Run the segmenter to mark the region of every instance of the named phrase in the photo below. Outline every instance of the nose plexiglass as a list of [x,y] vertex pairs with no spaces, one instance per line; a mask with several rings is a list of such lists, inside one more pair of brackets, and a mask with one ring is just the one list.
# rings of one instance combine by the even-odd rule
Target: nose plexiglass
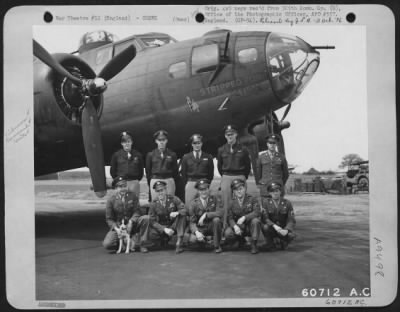
[[280,100],[286,103],[290,103],[299,96],[305,87],[313,76],[317,69],[319,64],[319,53],[303,40],[297,37],[289,35],[277,33],[270,33],[266,43],[266,61],[274,93]]

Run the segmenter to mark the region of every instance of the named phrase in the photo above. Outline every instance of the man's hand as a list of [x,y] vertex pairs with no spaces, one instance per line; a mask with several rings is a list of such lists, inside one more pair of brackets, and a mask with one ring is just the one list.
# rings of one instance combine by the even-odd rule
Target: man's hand
[[171,212],[170,215],[171,218],[174,218],[178,216],[179,214],[179,212]]
[[288,230],[286,229],[280,229],[282,230],[278,231],[279,234],[283,236],[286,236],[288,234]]
[[242,232],[239,226],[238,225],[234,225],[234,231],[236,235],[241,235],[242,233]]
[[198,222],[199,227],[200,226],[203,226],[204,225],[204,221],[207,216],[207,215],[205,212],[200,218]]
[[281,230],[283,229],[279,226],[275,224],[274,223],[273,227],[279,234],[280,229]]
[[195,234],[198,241],[203,241],[204,240],[204,236],[201,232],[197,231],[196,230]]
[[164,228],[164,232],[169,236],[172,236],[174,234],[174,230],[173,230],[169,228]]
[[237,224],[241,225],[242,224],[245,222],[246,218],[247,217],[243,216],[239,218],[237,222]]

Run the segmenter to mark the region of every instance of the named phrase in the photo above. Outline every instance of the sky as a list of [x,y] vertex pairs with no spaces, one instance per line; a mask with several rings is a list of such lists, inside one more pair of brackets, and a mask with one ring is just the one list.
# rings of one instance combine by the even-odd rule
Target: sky
[[[320,50],[320,65],[316,73],[311,81],[300,96],[292,103],[292,107],[286,119],[292,126],[282,132],[285,141],[286,157],[290,165],[295,167],[295,172],[304,172],[312,167],[320,171],[325,171],[329,170],[338,171],[343,156],[352,153],[358,154],[362,159],[368,159],[368,142],[366,72],[366,35],[364,26],[230,26],[224,25],[218,28],[225,28],[235,31],[257,30],[262,31],[274,31],[298,36],[313,46],[332,45],[336,48],[332,50]],[[162,26],[100,26],[55,26],[48,25],[44,26],[35,26],[33,30],[33,37],[51,53],[77,51],[79,40],[85,32],[102,29],[110,32],[122,39],[131,35],[149,32],[162,32],[167,33],[179,41],[201,36],[207,31],[215,29],[219,25],[173,26],[168,25]],[[282,117],[285,107],[277,111],[278,118]]]

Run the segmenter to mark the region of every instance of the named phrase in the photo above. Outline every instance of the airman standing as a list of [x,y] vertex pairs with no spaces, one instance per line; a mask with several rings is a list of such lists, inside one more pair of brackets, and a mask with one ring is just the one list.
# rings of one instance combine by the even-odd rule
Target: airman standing
[[[269,197],[268,186],[272,183],[278,183],[284,187],[285,184],[289,176],[287,160],[283,154],[277,151],[277,135],[268,135],[267,138],[267,151],[266,151],[260,155],[257,161],[257,171],[259,175],[260,193],[261,197]],[[284,193],[284,189],[282,189],[282,194]]]
[[120,143],[122,147],[121,149],[115,152],[112,156],[110,164],[110,173],[113,179],[119,176],[126,178],[128,190],[135,193],[139,199],[140,193],[140,183],[139,183],[143,176],[143,171],[144,167],[142,154],[136,150],[132,148],[133,140],[132,134],[127,131],[125,131],[120,134]]
[[200,134],[194,134],[190,137],[190,141],[192,146],[192,151],[186,154],[182,157],[181,166],[181,173],[184,185],[185,185],[185,203],[188,205],[195,196],[199,193],[195,187],[196,183],[199,179],[207,179],[210,184],[214,176],[214,166],[213,159],[212,155],[206,153],[202,151],[203,139]]
[[157,148],[147,154],[146,159],[146,174],[149,186],[151,193],[151,198],[154,199],[158,197],[155,191],[153,186],[156,181],[165,181],[167,189],[167,193],[171,195],[175,195],[175,180],[178,175],[178,171],[177,158],[176,153],[167,148],[168,138],[168,133],[164,130],[160,130],[155,132],[153,136],[157,145]]

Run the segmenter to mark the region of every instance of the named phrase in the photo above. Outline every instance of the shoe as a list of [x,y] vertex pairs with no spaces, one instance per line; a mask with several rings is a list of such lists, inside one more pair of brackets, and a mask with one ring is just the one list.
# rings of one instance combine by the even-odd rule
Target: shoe
[[215,247],[215,253],[221,253],[222,252],[222,248],[219,246],[217,247]]
[[133,240],[131,240],[130,245],[130,250],[131,252],[135,252],[135,241]]
[[288,242],[289,243],[295,239],[296,237],[296,235],[294,234],[295,233],[289,232],[287,236]]
[[251,254],[257,254],[258,252],[258,248],[256,242],[252,242],[251,245]]
[[183,252],[184,251],[182,247],[180,245],[176,245],[175,253],[178,254]]
[[140,252],[143,253],[148,253],[148,249],[146,247],[142,246],[140,248]]
[[162,238],[161,236],[160,247],[161,247],[165,248],[169,246],[168,245],[170,238],[168,237],[163,236]]
[[284,250],[288,248],[288,244],[289,244],[287,240],[281,239],[281,249]]
[[282,249],[281,242],[281,241],[278,237],[274,237],[273,239],[273,243],[276,247],[278,249]]
[[204,241],[199,241],[197,242],[199,249],[204,250],[206,247],[206,242]]

